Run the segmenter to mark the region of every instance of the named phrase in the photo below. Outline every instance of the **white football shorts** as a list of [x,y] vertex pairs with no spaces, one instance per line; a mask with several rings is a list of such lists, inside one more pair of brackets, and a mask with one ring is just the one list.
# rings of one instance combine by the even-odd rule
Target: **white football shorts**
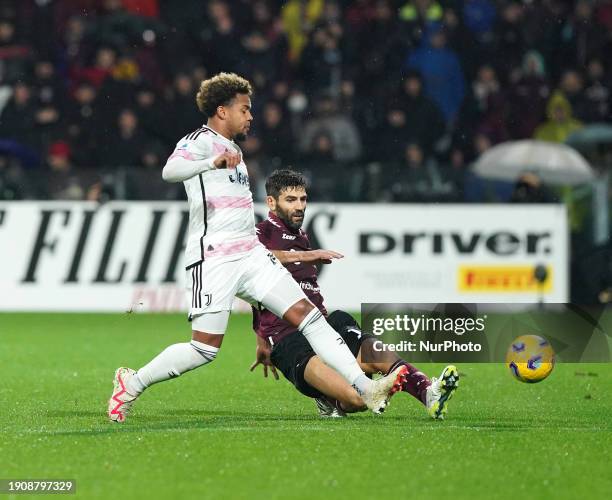
[[[203,261],[187,269],[187,290],[190,306],[189,317],[193,324],[193,329],[210,333],[224,333],[233,302],[236,296],[254,305],[260,303],[281,318],[292,305],[306,297],[298,284],[291,275],[272,253],[259,243],[243,257],[237,260],[228,261],[212,258]],[[279,293],[269,294],[276,287]],[[229,314],[215,314],[225,310]],[[264,300],[268,296],[268,301]]]

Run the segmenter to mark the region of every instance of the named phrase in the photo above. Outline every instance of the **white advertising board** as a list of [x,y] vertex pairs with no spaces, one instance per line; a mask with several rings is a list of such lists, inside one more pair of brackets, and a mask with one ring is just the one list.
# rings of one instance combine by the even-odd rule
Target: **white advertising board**
[[[431,205],[313,204],[308,207],[305,227],[310,234],[312,247],[335,250],[344,254],[345,258],[323,268],[320,283],[328,308],[359,309],[362,302],[536,302],[541,298],[547,302],[566,302],[568,298],[568,239],[566,210],[560,205]],[[0,310],[7,311],[186,311],[187,303],[184,291],[183,245],[187,219],[186,205],[179,202],[112,202],[102,205],[85,202],[4,202],[0,204]],[[541,285],[534,277],[534,268],[539,265],[546,271],[546,278]],[[257,217],[266,217],[266,207],[257,205]]]

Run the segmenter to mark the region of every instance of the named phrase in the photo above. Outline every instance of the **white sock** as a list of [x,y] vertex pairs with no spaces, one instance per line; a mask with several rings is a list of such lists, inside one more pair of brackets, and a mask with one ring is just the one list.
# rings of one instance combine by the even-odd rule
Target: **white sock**
[[193,340],[189,343],[180,343],[172,345],[168,347],[146,365],[138,370],[135,376],[130,379],[126,388],[130,393],[138,395],[151,385],[166,380],[177,377],[186,372],[194,369],[211,362],[215,359],[219,349]]
[[320,311],[315,307],[304,319],[298,328],[303,334],[308,341],[315,352],[325,363],[339,373],[362,395],[369,389],[372,381],[365,376],[359,365],[344,341],[336,331],[329,325]]

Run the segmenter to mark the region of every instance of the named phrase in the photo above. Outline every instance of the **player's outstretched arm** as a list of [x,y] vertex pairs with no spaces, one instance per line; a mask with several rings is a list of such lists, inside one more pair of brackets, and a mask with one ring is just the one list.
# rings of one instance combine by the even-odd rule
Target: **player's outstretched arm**
[[344,257],[343,255],[337,252],[329,250],[319,249],[320,250],[300,251],[290,251],[272,250],[273,253],[282,264],[299,262],[318,263],[330,264],[335,259],[340,259]]

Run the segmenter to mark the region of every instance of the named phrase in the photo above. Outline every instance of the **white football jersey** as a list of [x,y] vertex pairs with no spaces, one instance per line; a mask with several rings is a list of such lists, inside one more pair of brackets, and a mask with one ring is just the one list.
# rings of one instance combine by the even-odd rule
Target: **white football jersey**
[[[245,163],[242,159],[235,169],[212,169],[194,176],[184,181],[189,205],[189,215],[188,236],[186,246],[186,266],[189,267],[206,259],[236,260],[259,244],[255,231],[255,220],[252,194],[250,190],[248,174]],[[227,151],[241,154],[241,150],[237,145],[206,126],[202,126],[179,141],[170,159],[178,157],[193,161],[209,159]]]

